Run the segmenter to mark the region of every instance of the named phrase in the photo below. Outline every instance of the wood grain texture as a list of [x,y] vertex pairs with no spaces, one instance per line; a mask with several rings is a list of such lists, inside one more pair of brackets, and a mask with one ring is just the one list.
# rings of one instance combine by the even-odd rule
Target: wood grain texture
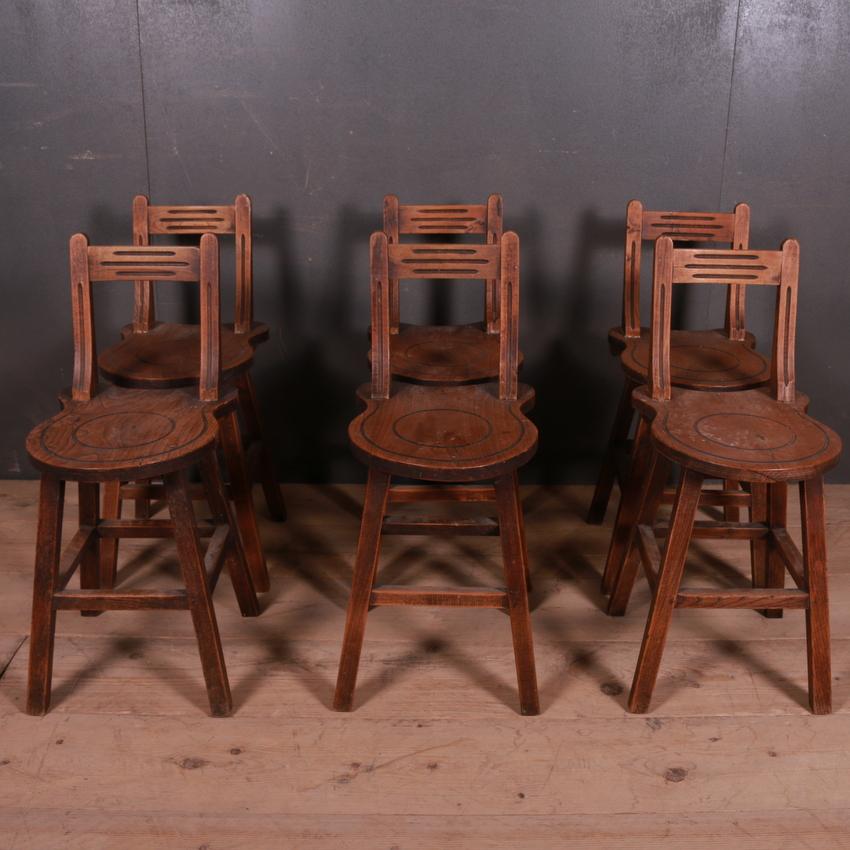
[[[527,487],[522,490],[535,578],[533,625],[543,715],[527,719],[514,712],[514,660],[505,616],[499,611],[385,608],[371,617],[360,666],[362,700],[351,716],[329,713],[347,582],[357,536],[357,516],[341,505],[362,502],[362,487],[290,486],[286,491],[292,521],[285,526],[260,518],[278,588],[262,618],[243,619],[223,580],[214,598],[237,711],[226,721],[205,717],[203,681],[189,617],[137,610],[90,620],[60,612],[55,664],[57,702],[50,716],[41,722],[20,713],[27,679],[23,609],[31,591],[37,483],[0,481],[0,532],[5,545],[3,596],[0,600],[0,653],[13,661],[0,681],[0,802],[0,827],[11,850],[42,850],[47,847],[159,850],[176,847],[278,848],[283,841],[312,850],[371,849],[382,843],[425,850],[479,846],[495,850],[603,847],[627,850],[646,843],[683,850],[723,843],[748,850],[778,850],[786,845],[840,847],[850,827],[846,749],[850,728],[848,572],[850,488],[827,486],[835,667],[833,717],[808,715],[803,611],[788,611],[785,620],[768,621],[748,611],[687,611],[672,622],[651,718],[628,716],[622,707],[646,612],[647,590],[638,587],[630,614],[614,622],[602,615],[596,590],[609,530],[585,526],[581,514],[591,489]],[[470,585],[484,584],[500,571],[499,541],[472,537],[461,551],[457,540],[384,539],[386,578],[435,585],[464,557]],[[123,543],[118,571],[133,581],[177,575],[169,541]],[[731,555],[722,583],[750,578],[746,544],[712,540],[693,548],[689,568],[702,577],[716,575],[716,557]],[[800,539],[796,498],[789,503],[789,534]],[[68,510],[74,520],[76,488],[69,488]]]

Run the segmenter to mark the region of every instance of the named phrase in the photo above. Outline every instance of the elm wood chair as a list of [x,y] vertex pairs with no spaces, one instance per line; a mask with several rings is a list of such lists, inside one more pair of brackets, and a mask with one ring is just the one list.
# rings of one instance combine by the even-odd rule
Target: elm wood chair
[[[780,251],[676,250],[670,237],[661,237],[655,245],[650,383],[637,389],[633,397],[641,422],[635,464],[643,464],[636,519],[619,514],[617,526],[630,525],[625,555],[616,574],[612,596],[613,613],[623,613],[639,564],[643,567],[654,593],[628,705],[630,711],[639,713],[648,710],[673,608],[746,608],[760,610],[805,609],[810,703],[813,713],[827,713],[832,709],[823,486],[823,473],[837,464],[842,446],[835,432],[806,415],[807,399],[796,393],[794,360],[799,254],[798,242],[787,239]],[[734,393],[696,391],[672,385],[670,321],[673,284],[730,283],[740,286],[765,285],[777,287],[772,369],[769,385]],[[689,542],[692,537],[719,537],[758,540],[761,555],[754,563],[751,588],[715,590],[680,586]],[[760,488],[767,512],[763,521],[737,524],[694,521],[705,477],[733,479]],[[677,464],[681,472],[670,521],[665,529],[652,526],[670,464]],[[797,481],[801,499],[803,550],[801,554],[786,530],[786,485]],[[655,539],[658,533],[667,537],[662,554]],[[786,568],[797,587],[785,589]]]
[[[484,318],[482,323],[453,326],[411,325],[400,322],[399,280],[390,280],[390,362],[393,376],[405,380],[426,383],[469,383],[497,379],[499,372],[499,338],[498,289],[496,280],[485,281]],[[396,195],[385,195],[383,209],[383,230],[390,244],[400,244],[402,235],[423,236],[481,235],[486,244],[499,244],[503,233],[502,197],[492,193],[485,204],[400,204]]]
[[[518,385],[519,242],[515,233],[505,233],[498,245],[473,246],[390,244],[382,231],[371,238],[372,314],[372,379],[370,389],[361,393],[367,408],[348,426],[353,453],[368,467],[368,480],[333,708],[350,711],[369,607],[384,605],[418,605],[507,609],[510,616],[522,714],[538,714],[539,706],[527,592],[527,555],[516,471],[536,452],[537,430],[523,414],[523,399],[529,392]],[[499,522],[486,533],[500,533],[507,589],[375,586],[382,532],[388,531],[385,515],[392,475],[434,482],[494,482]],[[465,276],[500,282],[500,364],[498,381],[489,383],[433,386],[391,382],[390,281],[405,278],[457,277],[459,259]],[[426,530],[426,523],[411,523],[403,528],[406,534]],[[442,530],[456,533],[457,525],[447,524]]]
[[[389,281],[390,339],[390,368],[392,377],[405,381],[426,384],[465,384],[496,380],[499,374],[499,293],[498,280],[485,280],[483,322],[458,326],[409,325],[400,322],[399,278]],[[503,233],[503,200],[500,194],[490,194],[486,204],[400,204],[397,196],[390,194],[384,197],[383,214],[383,230],[390,245],[401,244],[402,236],[433,236],[481,235],[486,244],[499,244]],[[495,502],[495,491],[493,487],[396,484],[390,487],[388,500],[392,505],[425,502]],[[463,267],[454,274],[437,277],[470,277],[472,264],[459,254],[462,261],[453,265]],[[492,520],[486,519],[483,525],[474,520],[458,525],[471,533],[474,528],[492,528]],[[408,518],[391,518],[387,525],[396,533],[402,533]],[[522,387],[524,410],[532,406],[535,394],[527,387]],[[465,246],[458,244],[450,247],[462,252]],[[518,353],[518,364],[522,364],[522,352]]]
[[[133,203],[133,236],[135,245],[149,245],[151,235],[194,236],[209,233],[234,236],[236,264],[235,281],[235,322],[222,325],[221,354],[223,377],[237,387],[245,440],[251,467],[262,485],[270,516],[284,521],[286,513],[282,495],[274,474],[274,467],[263,437],[261,419],[250,371],[256,346],[270,338],[268,326],[253,319],[253,271],[251,202],[247,195],[239,194],[232,205],[151,205],[145,195],[135,196]],[[157,388],[195,385],[198,381],[199,330],[197,325],[159,322],[156,318],[153,281],[136,281],[133,323],[122,329],[122,341],[102,352],[98,361],[101,371],[112,383],[141,388]],[[112,513],[120,499],[112,484],[107,490],[105,501]],[[136,496],[137,515],[149,514],[149,502],[144,496]]]
[[[194,623],[212,715],[229,715],[232,701],[211,595],[223,566],[227,566],[243,616],[257,616],[259,607],[236,521],[222,487],[217,450],[220,444],[240,445],[234,393],[221,397],[218,256],[216,236],[204,234],[198,248],[90,247],[85,236],[77,233],[69,242],[75,355],[73,386],[61,412],[32,429],[27,439],[28,455],[41,474],[29,669],[27,712],[44,715],[50,702],[56,610],[75,609],[90,614],[111,610],[148,609],[189,610]],[[199,283],[201,310],[198,389],[141,390],[97,385],[92,281],[125,280],[139,277]],[[98,549],[102,542],[119,537],[153,538],[174,536],[186,589],[161,590],[115,589],[116,577],[112,563],[101,573]],[[171,519],[102,519],[99,509],[99,484],[116,480],[163,478]],[[79,528],[62,552],[61,537],[65,482],[76,481],[79,487]],[[190,496],[187,471],[199,463],[213,515],[212,522],[197,523]],[[241,453],[226,450],[231,473],[239,466]],[[79,567],[80,590],[65,589]],[[211,537],[205,553],[200,548],[200,536]]]
[[[649,363],[649,330],[640,324],[640,278],[642,243],[666,235],[677,243],[727,243],[733,248],[748,248],[750,213],[749,206],[740,202],[731,213],[647,211],[639,201],[633,200],[627,205],[622,326],[611,328],[608,336],[611,353],[619,357],[624,374],[624,383],[587,519],[590,524],[602,524],[615,480],[623,488],[623,459],[634,417],[631,395],[636,387],[646,383]],[[769,378],[769,364],[755,349],[755,338],[745,329],[745,291],[743,286],[731,286],[728,293],[724,330],[673,330],[671,340],[671,379],[675,386],[711,391],[732,391],[765,385]],[[736,482],[726,482],[722,492],[706,491],[703,504],[723,504],[726,520],[738,520],[738,505],[749,505],[748,494],[737,492]],[[603,591],[610,592],[610,581],[603,579]]]

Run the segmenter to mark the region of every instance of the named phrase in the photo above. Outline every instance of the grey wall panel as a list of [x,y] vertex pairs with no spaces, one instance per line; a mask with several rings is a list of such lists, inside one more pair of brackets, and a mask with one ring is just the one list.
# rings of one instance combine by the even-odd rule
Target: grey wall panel
[[[150,188],[154,202],[221,202],[244,190],[255,199],[257,315],[272,325],[273,340],[259,352],[255,374],[281,473],[288,480],[347,480],[362,475],[347,449],[346,424],[357,408],[352,391],[368,377],[365,360],[368,290],[367,244],[386,191],[412,201],[482,200],[493,190],[505,195],[507,222],[522,238],[524,378],[537,387],[541,450],[530,477],[554,481],[591,478],[619,390],[619,370],[607,353],[606,331],[619,320],[624,204],[634,196],[657,208],[729,208],[740,199],[754,205],[754,240],[772,244],[790,232],[803,240],[804,292],[799,341],[801,380],[826,420],[848,431],[840,362],[840,333],[825,343],[822,331],[846,314],[846,247],[838,231],[848,164],[842,129],[849,83],[840,50],[848,38],[844,3],[789,4],[731,0],[602,0],[595,2],[467,0],[331,2],[324,0],[141,0],[136,3],[18,4],[1,38],[2,82],[36,85],[0,88],[6,122],[0,156],[7,224],[3,229],[4,285],[21,304],[3,323],[28,364],[4,379],[22,401],[0,426],[5,474],[16,474],[26,427],[52,409],[54,390],[68,381],[70,330],[67,314],[65,240],[80,225],[101,241],[126,237],[131,194]],[[404,285],[404,311],[412,319],[466,320],[478,315],[481,299],[475,285],[410,284]],[[679,318],[694,325],[722,322],[722,299],[705,291],[680,297]],[[193,316],[188,292],[160,286],[159,307],[168,316]],[[100,339],[113,337],[126,316],[127,304],[109,295]],[[751,320],[766,340],[769,303],[753,298]],[[47,342],[33,332],[44,325],[52,332]],[[49,251],[34,242],[43,233]]]
[[[146,176],[135,3],[131,1],[71,4],[57,0],[23,1],[3,4],[2,48],[0,52],[0,193],[2,209],[0,260],[3,299],[0,428],[0,476],[32,475],[23,447],[28,428],[57,410],[56,393],[71,381],[72,359],[67,240],[74,231],[88,231],[93,240],[105,242],[125,237],[129,198],[146,188]],[[125,300],[119,292],[99,292],[98,308],[105,327],[111,326]]]
[[[848,117],[850,113],[850,4],[839,0],[813,2],[742,0],[723,191],[724,204],[744,197],[753,205],[753,245],[773,247],[791,235],[801,242],[801,272],[797,342],[798,386],[812,397],[812,413],[850,438],[850,373],[848,369],[848,318],[850,314],[850,241],[847,237],[847,222],[850,209],[850,145],[848,141]],[[751,310],[752,322],[765,342],[770,342],[772,329],[763,322],[764,311]],[[850,466],[847,457],[832,479],[847,480]]]

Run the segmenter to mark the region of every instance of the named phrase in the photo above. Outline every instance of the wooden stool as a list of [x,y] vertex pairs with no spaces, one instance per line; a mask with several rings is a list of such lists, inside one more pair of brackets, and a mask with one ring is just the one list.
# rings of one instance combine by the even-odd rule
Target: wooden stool
[[[232,702],[211,595],[222,567],[227,566],[243,616],[257,616],[259,608],[238,528],[223,490],[216,451],[219,443],[239,442],[235,395],[219,398],[220,378],[218,247],[215,235],[203,235],[199,248],[89,247],[85,235],[77,234],[70,241],[72,299],[75,352],[73,388],[61,412],[33,429],[26,440],[29,457],[41,473],[30,654],[27,712],[44,715],[50,702],[56,610],[73,608],[89,614],[110,610],[151,609],[189,610],[195,626],[212,715],[229,715]],[[201,307],[199,392],[180,389],[140,390],[114,387],[98,391],[91,281],[131,279],[199,281]],[[98,551],[103,542],[122,537],[156,538],[174,535],[186,588],[170,590],[115,590],[114,562],[106,562],[107,570],[99,570]],[[99,483],[150,478],[163,477],[171,519],[102,519],[99,510]],[[79,482],[79,528],[65,550],[60,550],[65,481]],[[188,487],[187,470],[199,463],[215,521],[196,523]],[[241,451],[229,451],[231,472],[241,464]],[[65,589],[79,566],[81,590]],[[199,536],[211,537],[205,555],[200,548]]]
[[[655,245],[650,383],[634,391],[634,402],[641,419],[634,465],[640,465],[641,487],[629,483],[614,533],[626,537],[625,551],[616,568],[609,613],[623,613],[640,563],[654,592],[629,702],[629,711],[640,713],[648,709],[674,607],[763,609],[805,608],[810,702],[814,714],[832,710],[823,487],[822,474],[838,462],[842,444],[835,432],[805,415],[806,400],[796,394],[794,364],[799,248],[795,240],[786,240],[781,251],[675,250],[671,238],[662,236]],[[770,285],[778,287],[771,385],[735,393],[703,392],[671,386],[671,306],[673,283],[721,283],[729,286]],[[738,538],[756,541],[760,555],[753,562],[752,588],[724,590],[680,587],[688,545],[692,537]],[[704,478],[709,477],[747,482],[764,503],[764,521],[737,524],[694,521]],[[788,482],[799,482],[803,532],[802,555],[785,529],[786,491]],[[668,470],[674,462],[682,469],[669,526],[652,527]],[[797,587],[784,589],[786,568]],[[667,537],[662,555],[656,542],[656,534]]]
[[[527,560],[516,470],[531,458],[537,447],[537,428],[522,414],[522,399],[531,393],[520,390],[517,379],[519,282],[519,242],[515,233],[505,233],[498,245],[474,246],[389,244],[385,233],[375,233],[371,240],[372,310],[372,380],[365,410],[350,424],[349,435],[355,455],[368,466],[369,473],[334,703],[335,710],[350,711],[368,611],[374,605],[424,605],[505,608],[510,615],[522,714],[538,714],[539,706],[527,592]],[[387,528],[384,517],[392,475],[452,485],[493,480],[499,523],[489,532],[500,531],[508,590],[484,588],[414,588],[375,586],[381,535]],[[500,281],[500,366],[498,382],[465,386],[390,385],[390,282],[402,278],[458,277]],[[405,533],[434,530],[431,523],[414,521],[405,526]],[[456,523],[441,530],[458,532]]]
[[[631,398],[634,388],[646,383],[650,356],[648,329],[640,325],[640,279],[642,243],[666,235],[681,243],[730,243],[732,248],[748,247],[750,211],[746,204],[738,204],[733,213],[677,212],[646,211],[638,200],[631,200],[627,208],[624,275],[623,325],[609,330],[609,347],[613,355],[619,356],[624,374],[624,384],[587,518],[589,524],[602,524],[614,482],[618,482],[622,490],[625,478],[620,460],[628,446],[628,438],[634,416]],[[745,291],[742,285],[729,288],[725,330],[673,331],[671,338],[671,379],[674,386],[715,392],[745,389],[767,384],[770,371],[768,362],[754,350],[755,338],[745,330]],[[738,505],[749,505],[748,494],[738,492],[736,482],[726,482],[724,495],[709,494],[703,504],[723,504],[727,521],[738,520]],[[610,576],[603,579],[603,592],[610,592]]]
[[[269,326],[254,321],[251,205],[249,196],[237,195],[233,205],[177,205],[151,206],[146,195],[135,196],[133,203],[133,236],[135,245],[149,245],[151,235],[191,236],[205,233],[234,234],[236,262],[235,322],[223,325],[221,333],[221,356],[223,379],[237,388],[245,443],[250,468],[262,485],[270,515],[275,519],[284,520],[286,513],[282,495],[274,474],[274,466],[263,438],[261,420],[250,372],[256,346],[269,338]],[[136,281],[133,323],[122,328],[122,341],[102,352],[98,361],[101,371],[112,382],[122,386],[153,389],[192,386],[198,383],[199,331],[198,325],[157,322],[153,281]],[[123,497],[135,495],[138,516],[148,516],[149,501],[139,487],[124,490]],[[114,506],[121,498],[110,484],[105,495],[105,508],[114,513]]]

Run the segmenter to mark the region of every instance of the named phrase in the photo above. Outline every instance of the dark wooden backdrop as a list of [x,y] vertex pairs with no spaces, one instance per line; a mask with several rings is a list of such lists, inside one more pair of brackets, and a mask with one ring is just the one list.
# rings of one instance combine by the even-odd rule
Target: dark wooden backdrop
[[[619,316],[623,219],[627,199],[638,197],[651,207],[727,209],[741,199],[753,205],[752,246],[772,248],[791,234],[802,241],[798,384],[813,397],[813,412],[848,437],[848,381],[850,154],[847,117],[850,112],[850,5],[844,0],[526,0],[428,0],[109,0],[9,0],[0,30],[0,169],[3,405],[0,409],[0,477],[32,475],[22,448],[26,430],[56,409],[55,392],[70,383],[71,349],[66,242],[72,231],[85,230],[95,242],[123,241],[130,237],[130,198],[148,191],[155,202],[223,202],[244,191],[255,200],[256,314],[273,326],[273,339],[260,353],[255,374],[284,480],[355,480],[361,472],[347,450],[346,423],[355,411],[354,387],[366,379],[367,237],[379,225],[382,194],[391,191],[410,201],[482,201],[492,190],[504,193],[507,225],[520,233],[523,253],[522,338],[526,354],[525,379],[537,386],[541,450],[528,478],[559,482],[591,479],[617,395],[619,370],[606,354],[605,333]],[[471,283],[452,288],[416,282],[404,287],[408,317],[464,320],[477,316],[479,294]],[[99,293],[102,343],[129,317],[130,293],[110,284]],[[681,306],[680,319],[696,325],[722,322],[722,299],[700,293]],[[162,287],[159,300],[167,314],[192,316],[183,292]],[[751,299],[750,324],[768,346],[767,304]],[[849,480],[850,462],[832,480]]]

